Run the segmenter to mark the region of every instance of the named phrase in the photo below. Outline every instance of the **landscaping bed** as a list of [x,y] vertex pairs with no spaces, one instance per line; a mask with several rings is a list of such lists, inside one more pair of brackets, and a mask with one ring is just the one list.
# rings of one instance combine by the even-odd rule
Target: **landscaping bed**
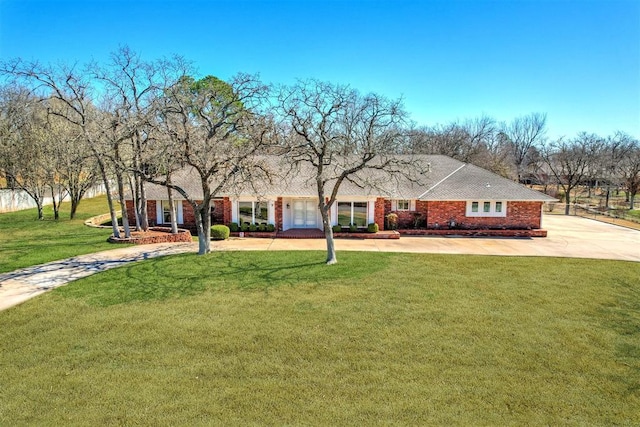
[[108,241],[112,243],[121,243],[146,244],[165,243],[192,242],[192,237],[190,231],[183,229],[178,229],[178,233],[176,234],[171,233],[171,229],[167,227],[150,227],[148,231],[133,231],[130,238],[123,237],[119,238],[114,237],[113,235],[109,237]]
[[405,229],[397,231],[401,234],[399,235],[420,236],[456,236],[479,237],[547,237],[547,230],[541,229],[522,230],[512,229],[443,229]]

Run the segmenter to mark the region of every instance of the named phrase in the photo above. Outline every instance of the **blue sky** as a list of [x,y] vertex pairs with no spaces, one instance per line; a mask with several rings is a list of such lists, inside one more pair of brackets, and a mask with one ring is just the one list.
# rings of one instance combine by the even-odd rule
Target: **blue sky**
[[405,106],[417,124],[431,125],[487,115],[503,122],[533,112],[547,113],[549,137],[572,136],[583,130],[607,136],[619,129],[640,138],[640,1],[572,0],[415,1],[333,0],[266,1],[250,0],[226,1],[112,1],[0,0],[0,60],[17,57],[44,62],[85,62],[91,59],[103,61],[120,45],[127,45],[149,60],[177,53],[194,62],[200,74],[227,78],[238,72],[259,73],[264,82],[290,84],[297,78],[313,78],[351,85],[362,92],[376,92],[391,98],[404,97]]

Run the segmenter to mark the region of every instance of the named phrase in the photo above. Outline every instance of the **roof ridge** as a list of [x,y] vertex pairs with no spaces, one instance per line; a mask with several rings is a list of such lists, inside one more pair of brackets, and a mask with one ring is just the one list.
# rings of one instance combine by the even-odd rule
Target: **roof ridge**
[[463,168],[468,164],[464,163],[448,175],[435,184],[430,188],[428,189],[417,198],[420,199],[424,197],[428,193],[432,190],[434,189],[457,172]]

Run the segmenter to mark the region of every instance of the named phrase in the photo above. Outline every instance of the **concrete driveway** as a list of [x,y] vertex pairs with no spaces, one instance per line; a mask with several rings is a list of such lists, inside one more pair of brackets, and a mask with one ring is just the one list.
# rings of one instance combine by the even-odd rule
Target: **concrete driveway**
[[[469,254],[515,256],[542,256],[610,259],[640,262],[640,231],[625,228],[578,217],[545,216],[543,227],[548,230],[548,238],[468,238],[446,237],[403,237],[398,240],[343,239],[336,240],[336,250],[456,254]],[[35,266],[0,275],[0,310],[11,307],[47,291],[82,277],[133,262],[155,257],[187,252],[197,252],[197,243],[178,243],[120,247],[115,249]],[[266,239],[235,238],[224,241],[211,243],[212,251],[247,250],[326,250],[326,242],[322,239]]]
[[[336,239],[336,250],[427,253],[520,256],[541,256],[610,259],[640,262],[640,231],[625,228],[579,217],[555,215],[550,215],[543,218],[543,228],[548,229],[548,237],[544,238],[430,237],[418,237],[404,236],[397,240]],[[325,240],[320,239],[266,239],[235,238],[221,242],[212,242],[212,250],[326,250]]]

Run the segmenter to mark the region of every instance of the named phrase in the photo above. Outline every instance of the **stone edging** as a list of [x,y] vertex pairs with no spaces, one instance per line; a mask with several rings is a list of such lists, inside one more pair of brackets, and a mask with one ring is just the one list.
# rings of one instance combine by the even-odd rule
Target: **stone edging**
[[[84,222],[84,225],[95,228],[112,228],[111,224],[108,226],[100,225],[112,219],[110,213],[106,213],[108,214],[104,214],[92,217],[88,219]],[[122,211],[116,211],[116,216],[120,216]]]
[[[177,234],[172,234],[170,228],[164,227],[150,227],[149,230],[163,233],[159,235],[157,234],[151,236],[126,238],[116,238],[112,235],[106,240],[111,243],[130,243],[138,245],[145,244],[165,243],[188,242],[192,242],[192,237],[189,230],[179,229]],[[84,225],[95,228],[112,229],[111,225],[108,226],[100,225],[112,219],[110,213],[98,215],[85,220]],[[116,216],[120,216],[122,211],[116,211]]]
[[161,234],[155,234],[150,236],[125,238],[116,238],[113,236],[108,237],[108,241],[112,243],[130,243],[138,245],[146,244],[167,243],[192,242],[192,237],[189,230],[179,229],[177,234],[172,234],[170,228],[164,227],[150,227],[149,230],[163,233]]

